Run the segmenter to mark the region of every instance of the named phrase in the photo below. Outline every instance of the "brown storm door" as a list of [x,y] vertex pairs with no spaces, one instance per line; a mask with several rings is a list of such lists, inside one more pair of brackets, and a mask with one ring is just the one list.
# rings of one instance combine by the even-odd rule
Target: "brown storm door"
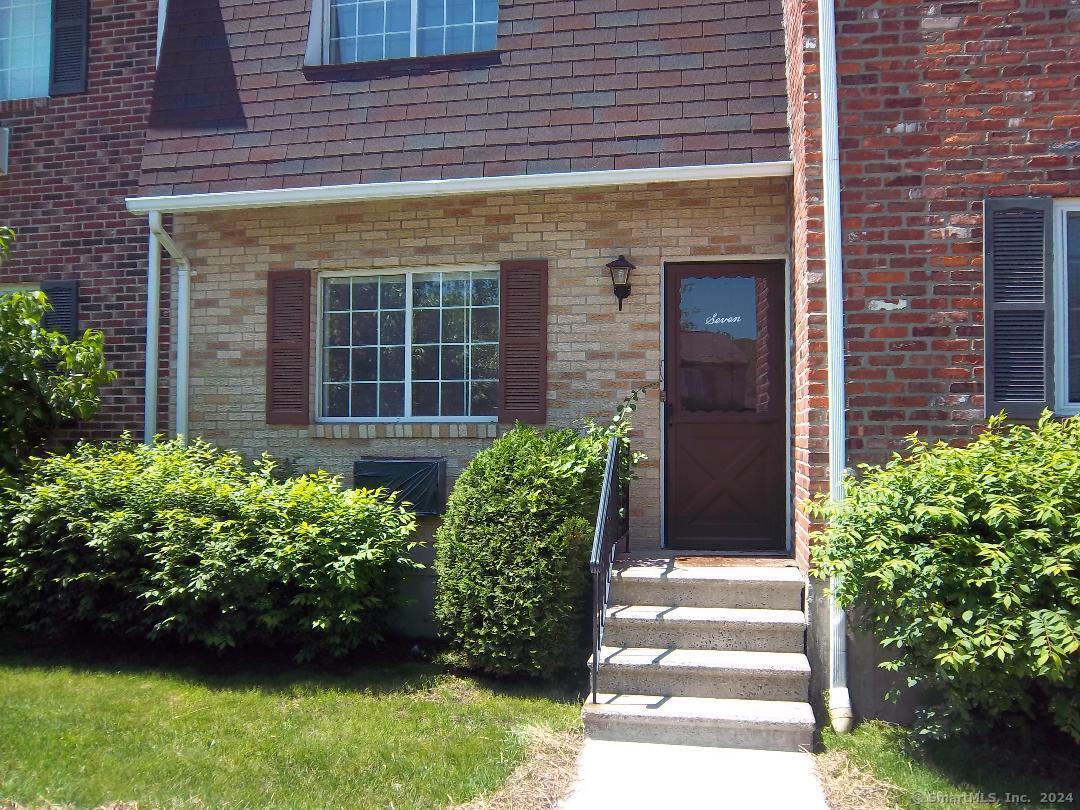
[[774,263],[735,263],[727,264],[673,264],[666,267],[665,379],[666,415],[666,535],[668,548],[728,551],[781,551],[786,547],[785,421],[784,298],[782,265]]

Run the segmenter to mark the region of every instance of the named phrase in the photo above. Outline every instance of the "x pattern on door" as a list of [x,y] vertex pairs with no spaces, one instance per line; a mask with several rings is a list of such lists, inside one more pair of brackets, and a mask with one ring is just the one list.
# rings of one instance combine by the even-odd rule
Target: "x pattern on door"
[[743,442],[733,454],[717,457],[711,454],[703,457],[706,448],[685,442],[679,449],[686,464],[692,468],[686,472],[696,483],[685,492],[674,493],[678,501],[678,512],[682,520],[691,523],[708,521],[710,515],[722,511],[732,524],[751,524],[756,520],[760,506],[758,499],[759,475],[754,472],[765,466],[762,462],[771,449],[765,441]]

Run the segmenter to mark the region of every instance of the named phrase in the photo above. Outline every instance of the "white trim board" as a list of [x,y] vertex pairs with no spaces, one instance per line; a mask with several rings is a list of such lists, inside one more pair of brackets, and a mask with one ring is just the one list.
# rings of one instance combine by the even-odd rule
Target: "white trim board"
[[432,180],[350,184],[262,190],[217,192],[126,198],[126,206],[131,213],[174,213],[338,203],[371,200],[404,199],[487,193],[548,190],[640,184],[792,176],[794,167],[791,161],[571,172]]

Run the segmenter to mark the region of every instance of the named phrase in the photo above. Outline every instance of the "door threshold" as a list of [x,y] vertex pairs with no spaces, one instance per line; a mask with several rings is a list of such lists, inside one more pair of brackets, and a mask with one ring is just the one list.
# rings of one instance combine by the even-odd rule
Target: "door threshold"
[[618,555],[617,562],[637,566],[690,569],[697,568],[721,568],[725,567],[740,568],[779,568],[798,567],[794,557],[783,555],[734,554],[720,554],[712,552],[667,553],[663,551],[641,552]]
[[661,549],[659,553],[663,556],[680,557],[793,557],[794,555],[785,549],[780,549],[776,551],[764,550],[733,551],[726,549],[715,550],[711,549]]
[[632,549],[627,553],[619,555],[623,557],[648,557],[654,559],[663,559],[679,557],[703,557],[749,559],[764,558],[777,560],[794,559],[793,553],[787,550],[765,551],[748,550],[744,551],[718,550],[690,550],[663,548],[662,549],[644,550],[636,552]]

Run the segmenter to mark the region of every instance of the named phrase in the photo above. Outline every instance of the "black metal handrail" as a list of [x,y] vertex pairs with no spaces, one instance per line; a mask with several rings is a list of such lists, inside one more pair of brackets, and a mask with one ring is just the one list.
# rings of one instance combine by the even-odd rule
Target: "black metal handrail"
[[598,673],[610,587],[611,573],[616,552],[621,545],[624,551],[628,549],[628,531],[629,521],[628,498],[629,492],[626,477],[620,474],[625,463],[623,446],[617,437],[613,436],[609,442],[589,568],[593,578],[593,654],[591,660],[591,688],[592,702],[596,703]]

